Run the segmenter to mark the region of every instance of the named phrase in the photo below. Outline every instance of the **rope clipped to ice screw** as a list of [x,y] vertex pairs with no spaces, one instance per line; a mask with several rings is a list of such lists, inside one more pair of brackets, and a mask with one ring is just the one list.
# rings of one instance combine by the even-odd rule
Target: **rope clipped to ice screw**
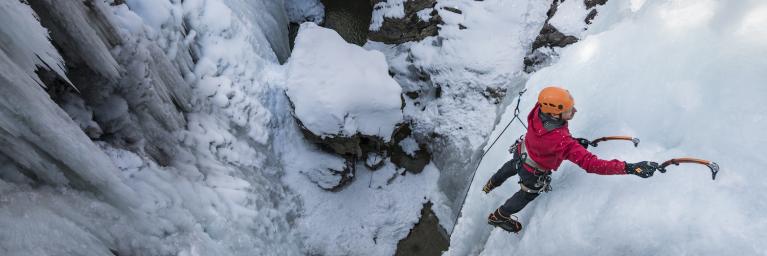
[[715,180],[716,176],[719,172],[720,168],[718,164],[714,162],[702,159],[690,158],[674,158],[664,162],[660,165],[659,170],[661,173],[665,173],[667,171],[666,168],[670,165],[678,165],[681,163],[694,163],[703,165],[707,166],[710,170],[712,175],[712,180]]
[[470,186],[473,182],[475,178],[478,169],[484,157],[490,150],[504,133],[508,128],[514,121],[514,120],[518,120],[521,125],[527,130],[527,126],[519,116],[520,112],[519,108],[521,100],[522,95],[528,90],[524,89],[518,93],[518,97],[516,105],[514,111],[514,117],[507,124],[503,129],[500,134],[496,137],[490,145],[487,150],[484,151],[479,160],[472,174],[470,182],[465,191],[462,201],[461,207],[453,222],[454,226],[450,233],[449,237],[452,237],[452,235],[458,220],[460,218],[464,204],[469,192]]

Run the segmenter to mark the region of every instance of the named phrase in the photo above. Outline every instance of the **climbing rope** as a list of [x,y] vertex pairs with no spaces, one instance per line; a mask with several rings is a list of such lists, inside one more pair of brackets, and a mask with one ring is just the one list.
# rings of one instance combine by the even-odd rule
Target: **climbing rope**
[[460,218],[464,204],[469,192],[470,187],[474,180],[479,167],[481,163],[485,156],[514,121],[514,120],[518,120],[521,125],[527,130],[527,125],[523,122],[519,116],[520,112],[519,108],[522,96],[526,91],[528,89],[524,89],[519,92],[517,101],[516,106],[514,110],[514,116],[512,120],[510,120],[501,132],[493,141],[490,145],[487,150],[484,151],[479,160],[472,174],[471,179],[467,187],[463,197],[461,206],[459,211],[455,218],[453,223],[454,225],[449,237],[452,237],[453,232],[455,231],[455,227],[459,218]]

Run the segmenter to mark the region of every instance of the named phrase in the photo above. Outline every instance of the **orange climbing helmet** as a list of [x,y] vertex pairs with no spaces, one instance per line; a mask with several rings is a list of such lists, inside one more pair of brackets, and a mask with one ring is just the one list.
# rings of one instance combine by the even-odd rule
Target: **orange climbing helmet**
[[552,114],[560,114],[570,109],[574,106],[574,100],[568,91],[562,88],[554,86],[550,86],[543,89],[539,94],[538,98],[538,102],[541,106],[541,111],[545,113]]

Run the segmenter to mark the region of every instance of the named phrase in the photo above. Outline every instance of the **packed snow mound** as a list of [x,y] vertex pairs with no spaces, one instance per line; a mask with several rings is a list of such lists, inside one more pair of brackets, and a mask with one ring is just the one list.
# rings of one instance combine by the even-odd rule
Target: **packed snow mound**
[[[515,177],[488,195],[481,194],[480,187],[509,157],[505,150],[523,131],[519,125],[514,125],[488,154],[471,189],[467,203],[452,239],[451,255],[761,255],[767,252],[767,244],[762,242],[767,226],[763,216],[767,209],[767,195],[756,192],[767,190],[767,180],[762,171],[767,159],[761,152],[767,139],[762,129],[767,125],[767,115],[760,108],[767,93],[764,71],[767,67],[767,52],[763,49],[767,31],[764,26],[767,4],[763,1],[670,1],[609,1],[582,41],[563,49],[557,64],[539,71],[529,79],[521,108],[525,112],[533,106],[538,92],[547,85],[556,84],[566,87],[575,97],[578,114],[570,123],[571,132],[577,137],[594,138],[606,135],[634,135],[643,140],[637,149],[630,143],[605,143],[589,150],[605,159],[617,158],[630,162],[646,160],[658,161],[688,156],[714,160],[723,168],[714,182],[706,166],[684,165],[668,167],[668,172],[645,180],[632,175],[607,177],[587,174],[575,165],[567,162],[552,176],[554,191],[539,197],[518,214],[525,227],[519,237],[499,230],[492,230],[483,222],[488,214],[518,190]],[[513,117],[512,105],[505,115],[500,128]]]
[[381,52],[365,49],[345,42],[335,31],[320,27],[312,23],[303,23],[300,28],[293,53],[288,64],[287,93],[295,108],[295,115],[307,129],[318,136],[352,136],[358,133],[379,137],[389,141],[396,124],[403,120],[401,105],[401,87],[389,75],[385,57]]

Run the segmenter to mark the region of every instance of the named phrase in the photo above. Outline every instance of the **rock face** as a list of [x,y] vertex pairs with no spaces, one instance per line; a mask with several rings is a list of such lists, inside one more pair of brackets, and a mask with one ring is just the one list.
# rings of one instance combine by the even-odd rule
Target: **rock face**
[[563,47],[576,42],[579,40],[575,37],[570,35],[565,35],[559,31],[553,26],[549,22],[556,13],[558,7],[560,3],[564,2],[564,0],[553,0],[550,8],[547,14],[547,19],[544,26],[536,39],[533,44],[532,49],[533,51],[539,48],[544,47]]
[[347,42],[359,45],[364,45],[367,41],[369,24],[371,19],[372,5],[368,2],[364,0],[321,0],[325,8],[325,19],[321,26],[336,30]]
[[442,252],[447,250],[449,246],[449,240],[446,232],[439,224],[439,220],[431,209],[432,203],[428,201],[421,210],[421,218],[405,239],[401,240],[397,247],[396,256],[421,256],[442,255]]
[[[553,26],[549,21],[556,15],[558,7],[566,0],[553,0],[550,8],[547,13],[547,18],[545,24],[533,44],[531,52],[524,58],[525,71],[529,73],[533,72],[550,61],[551,56],[556,54],[551,48],[561,48],[574,43],[579,40],[576,36],[570,35],[566,35]],[[597,13],[596,7],[605,4],[608,0],[583,0],[588,13],[584,21],[585,24],[591,24],[592,20],[596,17]],[[571,1],[581,1],[579,0],[568,0]]]
[[414,140],[409,124],[399,124],[395,130],[391,140],[387,142],[380,137],[357,134],[350,136],[320,136],[313,133],[302,125],[300,120],[295,118],[305,138],[326,152],[337,155],[345,160],[345,164],[340,168],[326,168],[308,171],[304,174],[324,190],[337,191],[351,183],[356,172],[356,163],[361,160],[370,170],[375,170],[383,166],[387,159],[397,166],[411,173],[420,173],[431,160],[431,155],[424,143],[416,143],[416,150],[403,148],[402,141],[407,140]]
[[[402,6],[389,6],[390,0],[370,0],[374,7],[374,18],[371,30],[368,36],[370,40],[382,42],[388,44],[399,44],[411,41],[419,41],[430,36],[436,36],[438,33],[438,26],[442,21],[434,7],[438,1],[434,0],[405,0]],[[404,17],[387,17],[385,8],[404,8]],[[376,15],[379,15],[382,20],[378,28],[376,23]]]

